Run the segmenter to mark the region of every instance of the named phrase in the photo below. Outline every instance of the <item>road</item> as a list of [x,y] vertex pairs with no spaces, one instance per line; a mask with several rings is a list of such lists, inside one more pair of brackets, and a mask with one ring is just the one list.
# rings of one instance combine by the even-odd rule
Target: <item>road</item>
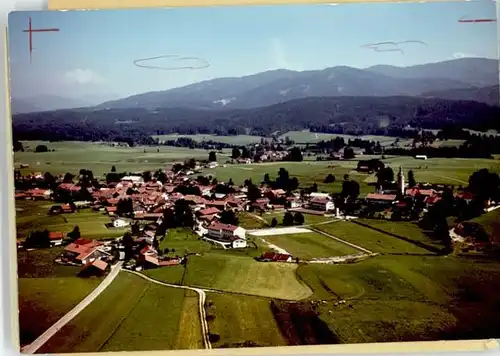
[[138,272],[127,270],[123,270],[136,275],[153,283],[169,287],[175,288],[186,289],[194,291],[198,294],[199,306],[199,314],[202,330],[204,345],[207,350],[212,348],[209,338],[209,332],[208,323],[206,319],[205,304],[206,299],[206,295],[205,290],[198,288],[170,284],[158,281]]
[[111,267],[111,271],[96,289],[95,289],[88,295],[77,305],[54,324],[35,340],[30,344],[21,349],[21,353],[33,354],[49,340],[53,336],[68,323],[90,304],[109,286],[119,273],[124,262],[120,261],[115,265]]

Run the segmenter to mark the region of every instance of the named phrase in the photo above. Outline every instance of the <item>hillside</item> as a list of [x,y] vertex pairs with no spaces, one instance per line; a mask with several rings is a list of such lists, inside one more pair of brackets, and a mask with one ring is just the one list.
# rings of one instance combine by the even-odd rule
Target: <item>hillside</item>
[[364,134],[387,134],[388,130],[395,129],[401,130],[407,125],[432,129],[437,129],[450,124],[477,130],[500,129],[500,108],[476,102],[447,100],[397,96],[399,97],[317,97],[294,100],[261,108],[241,110],[199,110],[180,108],[150,110],[142,109],[119,109],[101,110],[79,109],[14,115],[13,120],[14,135],[19,139],[87,140],[114,139],[118,137],[142,137],[154,134],[178,133],[185,134],[193,134],[197,133],[227,135],[245,134],[266,135],[276,131],[285,132],[292,130],[310,129],[320,132],[330,132]]
[[418,96],[428,92],[441,92],[445,96],[447,91],[470,89],[498,84],[498,60],[475,58],[466,58],[448,61],[408,67],[376,66],[365,69],[360,69],[342,66],[300,72],[288,70],[275,70],[237,78],[219,78],[164,91],[150,92],[104,103],[98,106],[99,109],[122,108],[141,108],[150,109],[184,107],[196,109],[243,109],[256,108],[309,97],[344,96]]
[[499,105],[500,101],[500,85],[495,85],[493,86],[482,87],[466,88],[456,89],[452,89],[441,91],[433,91],[422,93],[422,97],[431,97],[444,99],[451,100],[471,100],[484,103],[491,105]]

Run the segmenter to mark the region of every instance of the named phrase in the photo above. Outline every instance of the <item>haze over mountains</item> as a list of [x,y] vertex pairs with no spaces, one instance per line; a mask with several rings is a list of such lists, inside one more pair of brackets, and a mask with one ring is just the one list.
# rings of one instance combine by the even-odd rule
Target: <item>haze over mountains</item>
[[356,96],[429,96],[454,100],[462,100],[470,94],[469,100],[495,104],[499,103],[499,60],[476,58],[464,58],[442,62],[426,64],[409,67],[397,67],[380,65],[364,69],[358,69],[345,66],[339,66],[318,70],[298,72],[287,70],[275,70],[238,78],[219,78],[169,90],[145,93],[118,100],[106,102],[96,107],[101,109],[120,108],[145,108],[149,109],[182,107],[202,109],[244,109],[262,107],[292,100],[309,97]]
[[98,101],[96,97],[78,100],[46,95],[27,99],[13,99],[12,104],[13,113],[24,113],[72,108],[113,109],[138,108],[150,109],[163,108],[218,109],[246,109],[263,107],[296,99],[312,97],[363,96],[410,96],[442,98],[452,100],[471,100],[494,105],[499,104],[499,60],[478,58],[463,58],[442,62],[425,64],[409,67],[399,67],[379,65],[363,69],[341,66],[302,72],[280,69],[237,78],[218,78],[164,91],[149,92],[103,103],[95,106]]

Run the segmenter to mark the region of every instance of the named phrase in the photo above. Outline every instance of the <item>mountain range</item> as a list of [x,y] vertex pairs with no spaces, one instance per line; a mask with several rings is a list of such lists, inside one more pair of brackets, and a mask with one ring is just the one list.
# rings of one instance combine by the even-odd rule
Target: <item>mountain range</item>
[[81,98],[81,100],[46,95],[30,98],[12,100],[12,113],[24,113],[72,108],[113,109],[138,108],[151,109],[163,108],[220,109],[248,109],[268,106],[292,100],[311,97],[366,96],[403,96],[430,97],[454,100],[471,100],[494,105],[499,104],[499,60],[479,58],[463,58],[440,62],[404,67],[378,65],[363,69],[341,66],[332,67],[320,70],[296,71],[282,69],[263,72],[252,75],[234,78],[218,78],[163,91],[148,92],[98,104],[98,98]]

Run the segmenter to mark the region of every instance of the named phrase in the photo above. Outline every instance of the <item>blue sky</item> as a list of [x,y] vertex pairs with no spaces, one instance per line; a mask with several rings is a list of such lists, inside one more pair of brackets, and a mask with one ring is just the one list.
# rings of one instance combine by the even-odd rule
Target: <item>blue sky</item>
[[[113,96],[121,97],[154,90],[163,90],[217,77],[241,76],[278,68],[309,70],[341,65],[362,68],[378,64],[405,66],[447,60],[464,56],[498,58],[498,34],[496,23],[469,24],[458,23],[458,18],[496,18],[495,2],[484,1],[429,3],[392,3],[328,5],[289,5],[277,6],[181,8],[134,10],[39,12],[13,12],[9,18],[9,43],[12,96],[18,98],[47,94],[78,98],[97,98],[106,100]],[[134,60],[162,55],[175,55],[201,58],[210,63],[210,67],[194,70],[160,70],[140,68],[133,65]],[[415,43],[400,45],[404,53],[392,51],[378,52],[361,46],[369,43],[408,40],[424,41],[427,45]],[[58,27],[59,33],[33,33],[33,62],[29,61],[28,34],[21,31],[28,28],[28,16],[32,16],[32,28]],[[180,62],[171,59],[155,60],[153,64],[167,67],[178,66]]]

